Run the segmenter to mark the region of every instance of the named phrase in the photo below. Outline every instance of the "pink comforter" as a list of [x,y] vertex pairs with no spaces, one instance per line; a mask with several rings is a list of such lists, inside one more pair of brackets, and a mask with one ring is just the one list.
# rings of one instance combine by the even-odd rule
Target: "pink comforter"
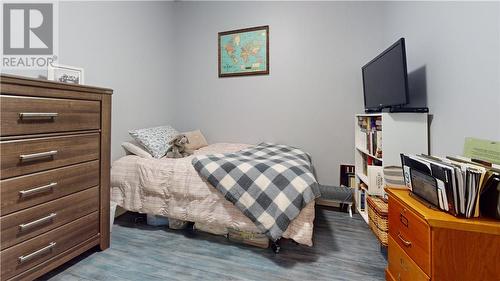
[[[113,163],[111,171],[111,200],[127,210],[143,213],[159,215],[186,221],[197,222],[218,227],[231,228],[256,233],[260,232],[253,222],[249,219],[239,210],[222,196],[218,191],[200,177],[191,164],[192,156],[178,159],[163,158],[159,159],[147,159],[132,155],[121,158]],[[292,239],[301,244],[312,246],[312,239],[314,215],[314,201],[306,206],[295,220],[290,225],[282,237]],[[195,151],[194,155],[234,152],[250,146],[243,144],[216,143]]]

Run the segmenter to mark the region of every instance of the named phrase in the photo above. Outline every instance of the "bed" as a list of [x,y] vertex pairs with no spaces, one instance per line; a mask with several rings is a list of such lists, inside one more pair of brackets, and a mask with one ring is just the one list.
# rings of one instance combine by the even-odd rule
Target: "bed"
[[[178,159],[163,158],[159,159],[152,158],[147,159],[132,155],[124,156],[113,163],[111,171],[111,201],[116,203],[124,209],[136,212],[163,216],[174,219],[210,225],[215,228],[226,228],[255,233],[261,233],[256,225],[231,203],[225,199],[223,195],[198,175],[192,164],[192,158],[197,155],[235,152],[249,147],[251,145],[243,144],[217,143],[206,146],[195,151],[192,156]],[[305,206],[287,228],[282,237],[291,239],[300,244],[312,246],[313,223],[315,214],[314,200]]]

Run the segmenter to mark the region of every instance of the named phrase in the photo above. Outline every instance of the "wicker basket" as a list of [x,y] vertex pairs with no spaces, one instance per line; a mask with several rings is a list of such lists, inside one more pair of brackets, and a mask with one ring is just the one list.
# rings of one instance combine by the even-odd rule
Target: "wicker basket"
[[372,230],[379,240],[383,246],[387,246],[388,242],[388,206],[387,201],[377,197],[368,197],[367,199],[368,207],[369,225]]

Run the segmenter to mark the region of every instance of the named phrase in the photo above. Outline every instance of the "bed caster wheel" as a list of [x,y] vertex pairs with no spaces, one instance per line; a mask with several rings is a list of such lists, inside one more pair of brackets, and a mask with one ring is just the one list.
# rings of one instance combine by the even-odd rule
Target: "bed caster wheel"
[[271,246],[272,251],[276,254],[278,254],[279,253],[281,248],[279,244],[277,243],[272,243]]

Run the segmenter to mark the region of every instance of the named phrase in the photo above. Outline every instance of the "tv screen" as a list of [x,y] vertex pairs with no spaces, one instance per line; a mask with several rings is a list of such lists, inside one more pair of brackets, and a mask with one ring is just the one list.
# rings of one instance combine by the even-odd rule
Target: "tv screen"
[[405,44],[404,38],[401,38],[395,43],[371,61],[362,67],[363,84],[365,108],[368,111],[379,111],[383,108],[400,105],[404,105],[408,103],[408,86]]

